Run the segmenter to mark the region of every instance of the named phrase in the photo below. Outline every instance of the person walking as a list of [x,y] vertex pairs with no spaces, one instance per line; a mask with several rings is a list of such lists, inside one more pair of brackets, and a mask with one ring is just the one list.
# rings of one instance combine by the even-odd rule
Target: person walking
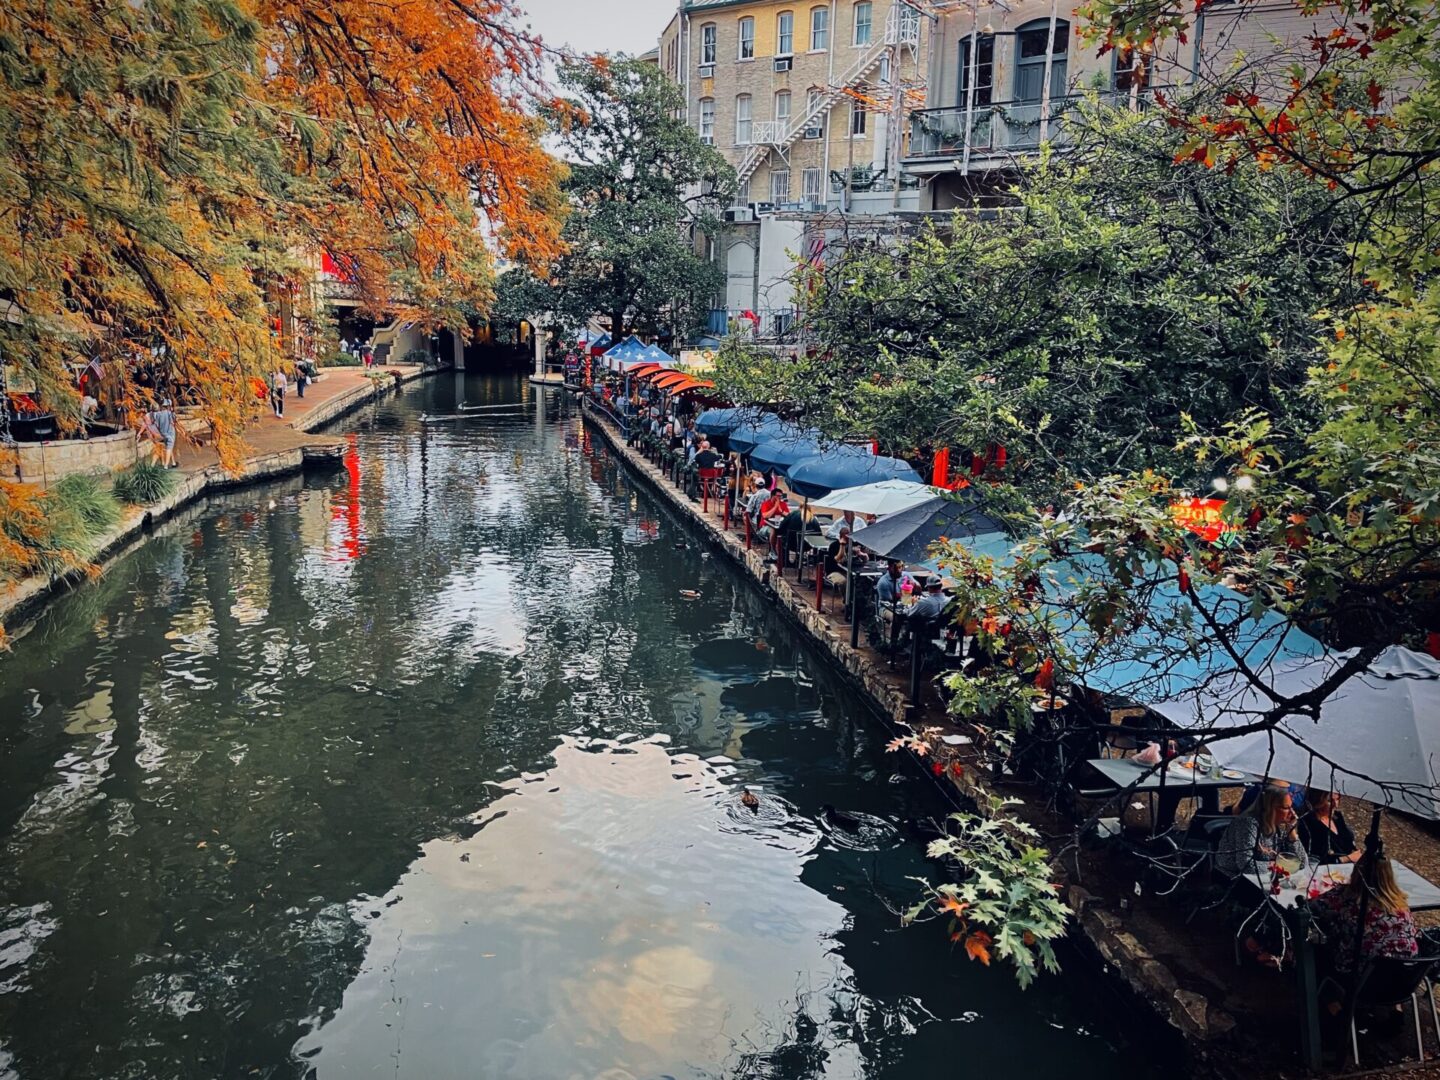
[[303,400],[305,396],[305,389],[308,382],[308,378],[306,364],[305,360],[300,360],[295,363],[295,380],[298,398]]
[[272,376],[271,387],[272,407],[277,418],[283,418],[285,394],[287,387],[287,378],[282,367],[277,367]]
[[169,399],[161,399],[159,407],[146,414],[145,424],[160,451],[161,463],[164,468],[178,468],[174,449],[177,429],[176,417],[171,407]]

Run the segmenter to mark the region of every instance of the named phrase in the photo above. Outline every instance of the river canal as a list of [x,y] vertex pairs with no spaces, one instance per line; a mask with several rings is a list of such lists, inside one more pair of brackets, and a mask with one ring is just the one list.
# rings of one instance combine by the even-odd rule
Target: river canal
[[[804,649],[748,582],[703,549],[562,410],[557,396],[516,380],[439,375],[359,416],[344,472],[234,493],[170,527],[95,582],[58,601],[0,663],[0,1079],[253,1077],[596,1078],[1104,1077],[1147,1074],[1146,1054],[1119,1041],[1136,1020],[1075,968],[1020,993],[1009,975],[953,956],[938,926],[899,931],[894,913],[928,868],[912,824],[940,810],[927,780],[904,769],[855,695]],[[462,401],[503,407],[476,419],[425,422]],[[743,784],[763,799],[755,814],[738,803]],[[838,826],[821,809],[829,803],[858,818]]]

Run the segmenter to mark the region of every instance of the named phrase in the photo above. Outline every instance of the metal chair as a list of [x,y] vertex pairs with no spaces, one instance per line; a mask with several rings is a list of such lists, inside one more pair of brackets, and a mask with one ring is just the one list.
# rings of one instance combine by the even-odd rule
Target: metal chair
[[1345,1019],[1349,1029],[1353,1061],[1358,1067],[1360,1060],[1356,1013],[1363,1008],[1388,1008],[1409,1002],[1412,1007],[1419,1062],[1425,1061],[1419,997],[1422,992],[1429,1003],[1436,1037],[1440,1041],[1440,1017],[1435,1006],[1431,973],[1440,959],[1439,955],[1401,958],[1377,958],[1365,962],[1351,985],[1346,987],[1333,975],[1322,980],[1322,987],[1327,983],[1341,991],[1346,1002]]

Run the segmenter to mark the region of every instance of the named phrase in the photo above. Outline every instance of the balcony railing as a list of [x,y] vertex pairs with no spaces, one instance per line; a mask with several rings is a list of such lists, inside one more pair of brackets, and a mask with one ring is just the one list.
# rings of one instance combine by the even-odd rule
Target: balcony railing
[[[1002,101],[974,105],[969,125],[969,145],[972,158],[1034,150],[1040,146],[1042,103],[1032,101]],[[955,157],[964,155],[967,129],[965,106],[959,106],[912,111],[908,158],[912,160]],[[1052,144],[1063,145],[1070,139],[1065,121],[1089,95],[1067,95],[1050,99],[1047,138]],[[1124,107],[1132,100],[1128,91],[1114,91],[1100,94],[1101,103]],[[1148,107],[1154,90],[1147,89],[1136,96],[1137,107]]]

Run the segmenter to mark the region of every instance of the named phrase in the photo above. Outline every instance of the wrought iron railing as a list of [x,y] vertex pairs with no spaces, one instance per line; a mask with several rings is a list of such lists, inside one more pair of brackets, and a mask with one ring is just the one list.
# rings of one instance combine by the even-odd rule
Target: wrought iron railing
[[[1041,139],[1042,102],[1017,100],[975,104],[968,125],[970,155],[977,157],[1038,149]],[[967,108],[963,105],[919,110],[911,113],[911,128],[907,159],[956,157],[964,154],[967,131]],[[1054,97],[1048,102],[1049,118],[1046,135],[1049,142],[1063,146],[1070,138],[1066,121],[1089,95],[1075,94]],[[1101,93],[1098,99],[1106,104],[1124,107],[1133,103],[1128,91],[1118,90]],[[1146,108],[1153,102],[1153,88],[1135,94],[1133,101],[1136,107]]]

